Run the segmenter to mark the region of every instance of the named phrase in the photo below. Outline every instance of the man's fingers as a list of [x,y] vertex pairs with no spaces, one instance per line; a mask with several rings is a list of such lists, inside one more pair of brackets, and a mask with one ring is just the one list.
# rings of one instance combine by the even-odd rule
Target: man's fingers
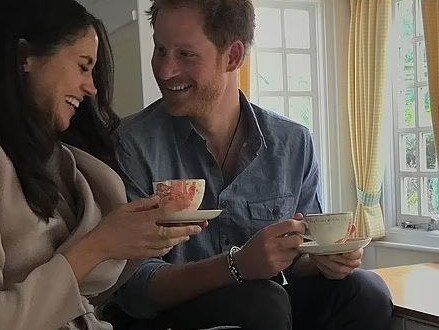
[[299,235],[291,234],[293,235],[287,235],[277,238],[276,242],[280,248],[282,250],[286,250],[297,249],[298,246],[303,243],[303,238]]
[[274,237],[278,237],[285,236],[289,234],[297,233],[304,234],[305,232],[305,225],[303,222],[295,220],[290,219],[265,227],[265,229],[264,229],[267,235]]
[[326,266],[324,267],[330,270],[332,274],[338,274],[344,276],[351,274],[356,267],[344,263],[340,263],[336,261],[334,261],[334,256],[333,255],[329,256],[312,256],[312,259],[317,263],[322,266]]
[[361,259],[363,255],[364,250],[362,248],[359,249],[352,252],[342,254],[341,256],[346,259],[354,260]]
[[346,266],[352,268],[358,268],[361,264],[361,258],[354,258],[356,259],[347,258],[343,255],[330,255],[332,256],[328,256],[328,259],[341,265]]

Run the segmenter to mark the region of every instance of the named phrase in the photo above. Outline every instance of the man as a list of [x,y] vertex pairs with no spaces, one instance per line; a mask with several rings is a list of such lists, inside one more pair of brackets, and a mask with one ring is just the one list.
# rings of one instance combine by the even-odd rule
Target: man
[[[149,13],[154,30],[155,47],[152,61],[153,73],[164,97],[125,122],[115,136],[118,159],[130,200],[152,194],[152,182],[176,178],[206,178],[206,190],[201,209],[223,209],[222,215],[210,221],[206,230],[188,242],[176,247],[162,259],[147,259],[140,269],[118,292],[117,299],[124,310],[134,317],[148,319],[144,324],[154,328],[196,329],[221,325],[237,325],[247,329],[375,329],[385,329],[389,323],[392,307],[388,291],[381,279],[374,274],[357,269],[361,264],[362,249],[341,255],[302,257],[297,248],[303,241],[299,234],[305,232],[301,214],[321,212],[318,166],[309,132],[304,127],[249,103],[238,88],[238,71],[253,40],[254,26],[254,9],[250,0],[155,0]],[[270,279],[283,271],[289,283],[283,286]]]

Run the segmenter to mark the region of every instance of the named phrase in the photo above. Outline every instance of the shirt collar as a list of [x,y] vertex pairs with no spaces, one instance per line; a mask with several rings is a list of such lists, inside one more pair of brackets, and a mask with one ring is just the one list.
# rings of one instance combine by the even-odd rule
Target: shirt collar
[[244,93],[239,89],[240,104],[241,110],[247,117],[249,125],[249,139],[254,139],[255,141],[259,140],[261,144],[265,149],[267,146],[264,135],[261,129],[252,104],[248,101]]
[[[259,140],[264,148],[267,148],[267,145],[252,105],[247,99],[243,92],[239,90],[240,103],[241,111],[243,111],[243,114],[247,116],[249,123],[250,130],[249,134],[249,138],[254,139],[259,139]],[[187,142],[191,134],[198,134],[204,141],[204,138],[196,129],[192,124],[188,117],[183,117],[173,116],[173,121],[174,127],[176,134],[178,143],[182,145]],[[162,112],[167,110],[163,107]]]

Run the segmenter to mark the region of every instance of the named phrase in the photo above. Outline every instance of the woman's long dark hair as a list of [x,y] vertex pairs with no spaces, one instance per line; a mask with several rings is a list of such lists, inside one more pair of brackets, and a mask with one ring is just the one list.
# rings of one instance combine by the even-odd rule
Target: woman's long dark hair
[[113,111],[111,105],[113,94],[114,63],[111,48],[106,31],[101,21],[96,20],[94,26],[99,39],[99,45],[96,64],[93,71],[93,78],[97,93],[96,98],[85,98],[77,110],[71,121],[69,128],[65,131],[59,134],[60,140],[88,152],[109,165],[118,172],[118,168],[115,162],[113,145],[109,137],[111,132],[116,129],[120,122],[119,118]]
[[[40,217],[46,220],[53,215],[59,199],[58,189],[47,171],[46,165],[53,152],[54,146],[58,139],[44,111],[36,108],[25,84],[18,49],[19,40],[25,40],[30,46],[32,56],[47,56],[55,53],[60,46],[71,44],[84,35],[89,27],[94,27],[99,37],[98,59],[93,75],[98,92],[97,98],[84,101],[82,118],[75,118],[75,126],[82,128],[83,123],[97,127],[96,131],[112,130],[118,124],[118,117],[111,111],[110,103],[112,95],[113,65],[111,52],[106,34],[101,22],[87,12],[85,8],[74,0],[3,0],[0,6],[0,99],[0,145],[13,163],[27,201],[33,211]],[[98,141],[108,141],[103,132]],[[88,118],[94,118],[93,122]]]

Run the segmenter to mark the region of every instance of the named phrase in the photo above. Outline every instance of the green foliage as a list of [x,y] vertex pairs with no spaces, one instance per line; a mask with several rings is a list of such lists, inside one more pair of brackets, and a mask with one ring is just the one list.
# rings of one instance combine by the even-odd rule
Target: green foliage
[[406,92],[404,114],[404,118],[406,125],[411,127],[415,125],[415,114],[414,107],[415,97],[414,90],[409,88]]

